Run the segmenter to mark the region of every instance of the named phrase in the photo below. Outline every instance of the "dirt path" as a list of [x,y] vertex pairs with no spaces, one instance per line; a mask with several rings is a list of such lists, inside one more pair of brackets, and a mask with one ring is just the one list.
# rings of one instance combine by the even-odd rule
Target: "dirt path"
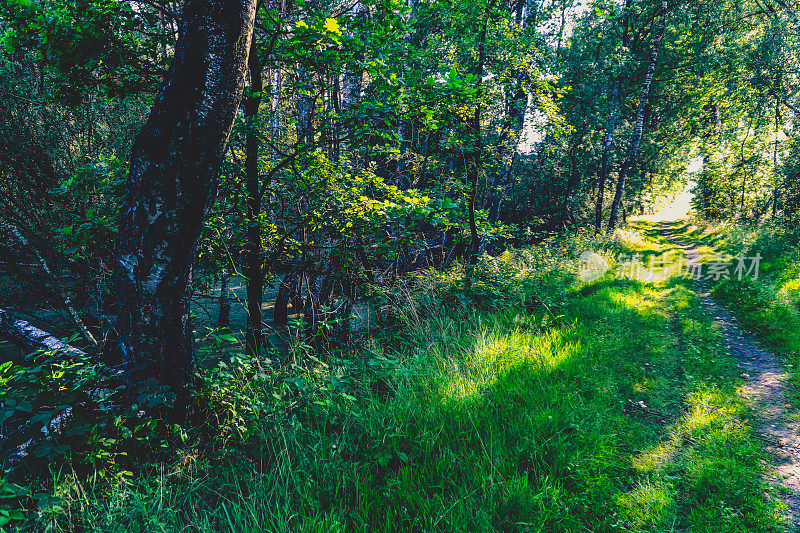
[[[765,448],[774,458],[774,469],[770,474],[770,481],[782,488],[779,498],[788,506],[788,518],[792,526],[792,531],[800,531],[800,423],[793,414],[786,397],[789,375],[783,367],[779,358],[762,348],[746,333],[739,327],[736,318],[725,308],[711,298],[707,282],[701,279],[695,281],[703,308],[715,319],[723,334],[728,352],[736,358],[745,380],[742,392],[752,403],[760,420],[759,430],[765,442]],[[699,260],[699,255],[693,247],[677,240],[665,224],[661,230],[669,240],[683,249],[690,261]]]

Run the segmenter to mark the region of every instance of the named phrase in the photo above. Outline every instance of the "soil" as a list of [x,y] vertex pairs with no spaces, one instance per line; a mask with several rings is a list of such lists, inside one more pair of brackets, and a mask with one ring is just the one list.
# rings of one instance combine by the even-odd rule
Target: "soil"
[[[722,332],[728,352],[736,358],[744,383],[740,391],[752,404],[759,421],[758,430],[765,443],[765,449],[773,459],[769,472],[770,482],[778,487],[778,498],[786,504],[791,531],[800,531],[800,425],[787,397],[790,376],[779,357],[759,346],[751,335],[740,328],[735,317],[724,307],[720,305],[711,297],[706,280],[696,278],[695,282],[702,307],[713,319]],[[662,231],[669,240],[683,249],[689,261],[700,260],[695,248],[676,239],[665,225]]]

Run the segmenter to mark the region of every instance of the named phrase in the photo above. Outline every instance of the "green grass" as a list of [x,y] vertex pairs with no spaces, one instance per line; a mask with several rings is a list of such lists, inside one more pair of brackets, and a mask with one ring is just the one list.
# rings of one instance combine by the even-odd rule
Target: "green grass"
[[172,460],[140,466],[133,476],[107,481],[60,467],[48,482],[34,482],[34,490],[52,491],[39,509],[28,503],[26,529],[40,531],[493,531],[557,532],[654,531],[731,532],[780,531],[780,507],[765,492],[763,455],[751,424],[751,412],[737,394],[738,372],[709,319],[699,311],[696,296],[686,282],[675,279],[660,283],[607,279],[581,285],[570,272],[569,260],[587,245],[611,253],[623,250],[664,251],[655,226],[642,224],[611,244],[581,238],[482,262],[470,293],[464,291],[459,273],[429,273],[388,294],[382,311],[386,333],[358,348],[312,357],[297,346],[295,362],[278,372],[258,371],[242,360],[221,368],[201,394],[216,406],[210,441],[188,439],[170,452]]
[[713,284],[713,295],[726,305],[747,329],[755,333],[767,347],[785,358],[793,378],[792,396],[795,406],[800,405],[800,378],[796,370],[800,362],[800,241],[798,232],[770,226],[740,227],[729,225],[713,225],[697,222],[680,224],[675,234],[687,242],[699,244],[710,254],[717,254],[754,256],[757,252],[763,256],[758,279],[754,280],[750,277],[740,280],[735,276]]

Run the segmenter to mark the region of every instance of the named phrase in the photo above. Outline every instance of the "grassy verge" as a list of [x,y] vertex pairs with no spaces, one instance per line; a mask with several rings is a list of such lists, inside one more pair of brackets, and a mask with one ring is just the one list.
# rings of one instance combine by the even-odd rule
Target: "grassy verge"
[[612,251],[664,249],[654,226],[642,226],[616,243],[568,241],[483,262],[470,292],[464,291],[459,274],[429,273],[388,294],[383,311],[387,333],[358,349],[311,355],[297,344],[293,363],[275,372],[236,358],[207,378],[202,397],[214,406],[209,439],[199,442],[187,436],[159,462],[142,465],[131,475],[110,479],[73,471],[68,463],[52,468],[50,482],[34,481],[34,489],[49,495],[22,501],[27,520],[16,525],[39,531],[531,531],[650,531],[739,532],[777,531],[779,508],[764,492],[762,453],[749,422],[751,414],[736,393],[738,372],[707,317],[700,314],[692,288],[676,279],[655,283],[607,278],[584,284],[577,281],[567,261],[588,245]]
[[730,279],[721,279],[713,284],[713,295],[727,306],[746,328],[755,333],[772,350],[785,358],[793,378],[793,399],[795,406],[800,405],[800,378],[796,370],[800,362],[800,241],[798,232],[767,226],[743,228],[730,225],[713,225],[699,222],[678,224],[675,234],[685,241],[699,246],[702,251],[709,255],[737,256],[743,254],[750,257],[760,254],[762,258],[757,280],[747,275],[741,280],[732,273]]

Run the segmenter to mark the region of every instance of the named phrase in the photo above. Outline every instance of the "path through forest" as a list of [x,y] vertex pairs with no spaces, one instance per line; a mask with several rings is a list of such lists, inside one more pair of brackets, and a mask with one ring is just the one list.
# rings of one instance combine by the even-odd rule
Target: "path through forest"
[[[728,352],[736,358],[745,382],[740,392],[752,403],[760,422],[759,431],[764,440],[767,452],[773,456],[775,467],[770,473],[770,481],[780,487],[780,498],[788,506],[788,518],[795,530],[800,530],[800,424],[787,399],[786,391],[790,377],[778,357],[761,347],[739,327],[736,318],[724,307],[718,304],[710,295],[707,282],[702,279],[696,279],[698,295],[706,312],[710,314],[722,332]],[[675,238],[667,224],[662,224],[662,231],[666,238],[683,249],[689,261],[699,261],[700,257],[695,248]]]

